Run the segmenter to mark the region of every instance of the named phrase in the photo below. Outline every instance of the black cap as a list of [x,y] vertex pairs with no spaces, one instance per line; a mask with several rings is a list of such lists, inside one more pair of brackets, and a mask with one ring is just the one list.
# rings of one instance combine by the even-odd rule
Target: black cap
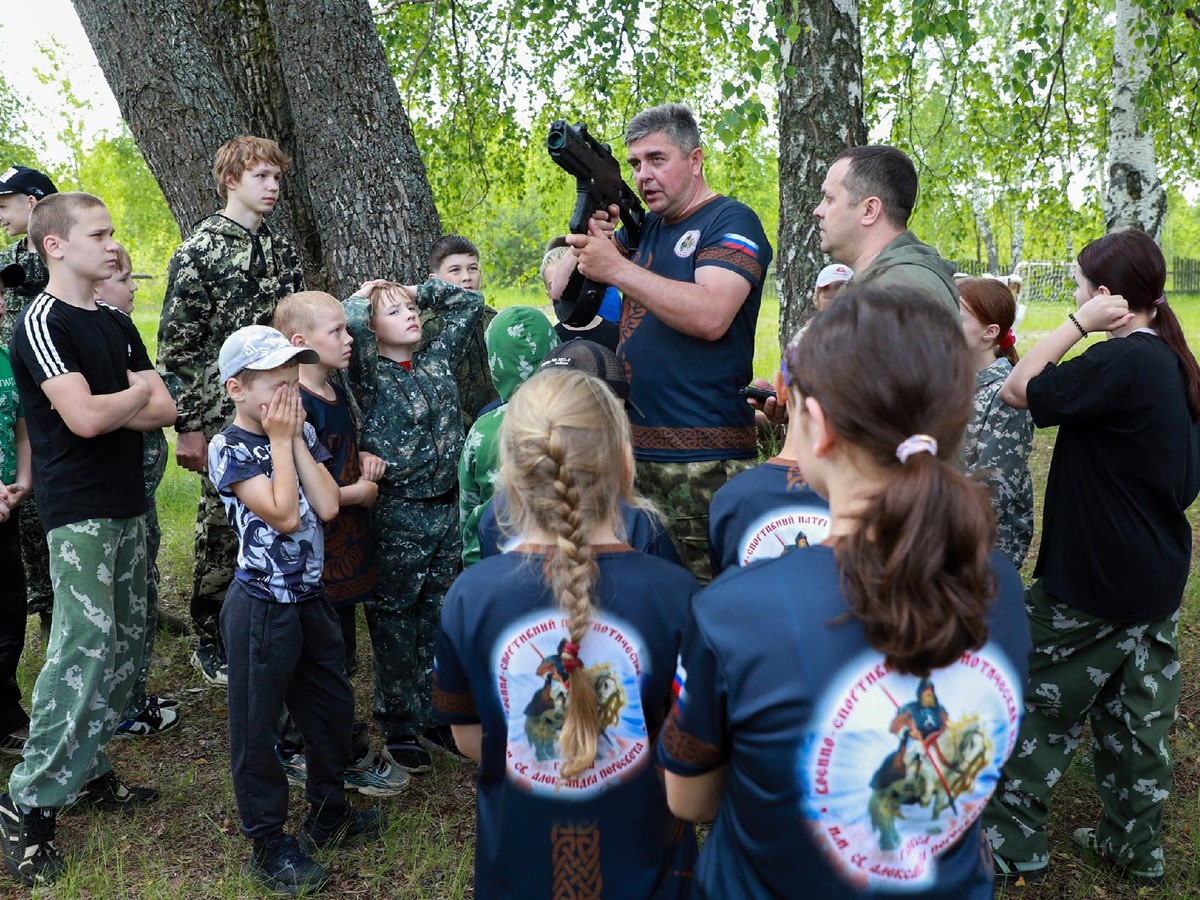
[[40,199],[58,192],[50,178],[40,171],[25,166],[15,165],[10,167],[0,175],[0,195],[15,194],[23,194]]
[[623,365],[613,352],[603,345],[581,338],[575,338],[559,345],[548,353],[539,366],[539,370],[566,368],[578,370],[601,380],[626,406],[644,418],[643,414],[629,398],[630,389]]
[[21,286],[25,280],[25,273],[23,267],[19,264],[13,263],[0,268],[0,283],[5,288],[15,288]]

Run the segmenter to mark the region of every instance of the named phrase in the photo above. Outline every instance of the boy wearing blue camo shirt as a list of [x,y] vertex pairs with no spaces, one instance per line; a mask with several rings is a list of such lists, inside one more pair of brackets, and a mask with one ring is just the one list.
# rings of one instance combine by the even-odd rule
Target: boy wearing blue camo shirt
[[[385,825],[381,813],[354,810],[347,802],[341,774],[349,761],[354,698],[343,670],[343,644],[339,624],[323,592],[324,541],[321,522],[338,515],[338,485],[322,464],[329,456],[305,418],[298,385],[299,362],[314,363],[321,357],[313,350],[292,346],[280,332],[264,326],[248,326],[232,333],[219,353],[219,375],[237,411],[233,423],[213,438],[208,451],[208,474],[238,535],[238,566],[222,607],[220,622],[228,660],[229,731],[232,775],[244,833],[255,845],[246,872],[270,890],[291,894],[317,889],[329,879],[326,869],[307,855],[314,850],[378,837]],[[274,753],[280,715],[286,702],[308,748],[306,794],[311,806],[298,841],[284,831],[288,808],[288,783]]]

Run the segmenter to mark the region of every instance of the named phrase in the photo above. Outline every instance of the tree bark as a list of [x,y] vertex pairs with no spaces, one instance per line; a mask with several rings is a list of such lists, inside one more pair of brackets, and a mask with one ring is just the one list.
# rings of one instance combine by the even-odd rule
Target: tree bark
[[[862,81],[862,54],[857,0],[786,0],[781,7],[780,46],[784,70],[779,93],[779,163],[780,209],[776,281],[780,298],[780,343],[784,346],[814,311],[811,295],[817,272],[828,262],[819,249],[819,232],[812,212],[821,200],[821,186],[831,161],[845,148],[866,143]],[[788,38],[788,26],[800,28],[794,40]]]
[[292,237],[301,251],[307,283],[343,296],[368,277],[384,276],[411,283],[426,276],[428,247],[440,233],[440,224],[420,155],[376,32],[367,0],[198,0],[74,0],[75,7],[122,113],[159,184],[183,236],[189,234],[195,222],[222,207],[211,178],[214,151],[230,137],[251,132],[275,139],[295,161],[285,178],[282,201],[270,219],[272,228]]
[[1137,0],[1116,0],[1116,23],[1113,54],[1113,90],[1109,124],[1108,183],[1105,206],[1105,223],[1108,231],[1137,227],[1158,241],[1166,214],[1166,193],[1158,176],[1153,135],[1147,130],[1139,103],[1139,96],[1149,77],[1148,51],[1157,44],[1157,28]]
[[976,221],[977,229],[985,248],[987,256],[987,272],[999,275],[999,260],[998,249],[993,231],[986,217],[986,206],[980,191],[976,189],[972,191],[971,202],[971,208]]

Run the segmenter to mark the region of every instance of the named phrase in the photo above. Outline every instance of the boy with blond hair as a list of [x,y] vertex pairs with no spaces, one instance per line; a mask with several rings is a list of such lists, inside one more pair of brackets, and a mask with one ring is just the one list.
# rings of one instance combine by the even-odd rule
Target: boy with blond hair
[[[279,199],[281,177],[292,161],[273,140],[245,135],[228,141],[216,152],[213,173],[217,194],[227,202],[222,212],[205,218],[171,258],[160,323],[158,359],[160,368],[179,384],[176,457],[179,466],[204,475],[208,443],[233,417],[233,407],[214,377],[218,351],[224,340],[238,328],[252,324],[269,325],[278,299],[304,289],[299,258],[291,242],[270,229],[265,221]],[[195,559],[190,612],[199,640],[192,662],[211,686],[224,686],[226,679],[224,654],[219,639],[218,618],[223,596],[234,571],[237,544],[218,499],[208,480],[202,477],[202,497],[197,516]]]
[[143,648],[146,610],[145,493],[142,481],[142,433],[174,422],[176,408],[129,317],[94,300],[96,283],[113,275],[117,261],[111,217],[101,200],[85,193],[66,193],[42,200],[31,217],[30,234],[50,272],[47,288],[19,317],[12,340],[13,368],[27,420],[40,518],[47,534],[56,604],[45,663],[32,692],[30,734],[22,760],[9,777],[9,794],[0,794],[0,836],[6,868],[26,885],[54,881],[66,866],[54,843],[57,810],[80,798],[105,809],[125,809],[156,799],[157,791],[126,786],[115,776],[105,750],[127,703]]
[[[275,312],[274,325],[294,346],[310,348],[320,354],[317,362],[300,364],[300,391],[307,420],[315,428],[318,440],[332,454],[326,465],[339,487],[339,514],[324,525],[326,560],[323,576],[326,596],[338,618],[345,650],[345,671],[349,676],[356,668],[356,614],[357,606],[372,595],[379,577],[370,525],[370,508],[374,505],[385,464],[379,457],[359,451],[355,423],[347,391],[329,375],[349,368],[352,343],[341,302],[329,294],[317,291],[305,291],[282,298]],[[345,787],[373,796],[398,795],[408,784],[409,776],[367,746],[358,749],[344,775]],[[303,752],[286,726],[279,750],[286,771],[297,777],[303,768],[296,754]],[[355,735],[361,728],[355,723]]]
[[[349,759],[354,697],[343,670],[343,647],[338,622],[325,596],[322,580],[324,553],[322,521],[330,521],[339,513],[339,487],[322,463],[330,457],[306,419],[300,396],[298,363],[314,364],[321,358],[315,350],[294,346],[274,328],[253,325],[237,330],[221,345],[218,374],[236,409],[233,421],[210,442],[208,474],[239,537],[237,570],[221,612],[221,627],[229,662],[228,707],[231,768],[243,834],[254,842],[247,873],[270,890],[293,895],[321,887],[329,877],[324,867],[308,856],[315,850],[378,837],[385,826],[381,813],[356,810],[347,803],[341,777]],[[284,831],[288,810],[288,785],[273,751],[284,704],[291,710],[308,749],[307,797],[311,805],[298,841]]]
[[[461,542],[458,524],[457,463],[465,439],[454,376],[483,308],[483,295],[433,278],[414,289],[383,281],[368,282],[343,304],[353,341],[349,378],[364,417],[362,447],[387,462],[372,515],[381,579],[373,597],[364,604],[375,663],[374,715],[385,741],[385,759],[411,773],[429,771],[431,760],[426,747],[454,748],[447,728],[436,728],[431,721],[431,670],[441,603],[458,571]],[[422,343],[421,314],[428,311],[441,319],[437,337]]]

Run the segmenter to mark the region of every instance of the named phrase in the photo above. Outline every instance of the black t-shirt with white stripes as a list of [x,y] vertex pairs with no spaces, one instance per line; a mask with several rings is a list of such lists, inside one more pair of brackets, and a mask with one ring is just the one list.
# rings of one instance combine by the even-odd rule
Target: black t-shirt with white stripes
[[99,302],[94,309],[78,308],[43,291],[22,312],[14,328],[10,356],[24,412],[31,445],[35,491],[41,523],[46,530],[92,518],[130,518],[145,513],[147,506],[142,478],[142,433],[124,427],[90,439],[74,435],[41,388],[43,381],[72,372],[83,374],[93,395],[116,393],[129,387],[128,371],[145,371],[153,368],[140,336],[128,315]]

